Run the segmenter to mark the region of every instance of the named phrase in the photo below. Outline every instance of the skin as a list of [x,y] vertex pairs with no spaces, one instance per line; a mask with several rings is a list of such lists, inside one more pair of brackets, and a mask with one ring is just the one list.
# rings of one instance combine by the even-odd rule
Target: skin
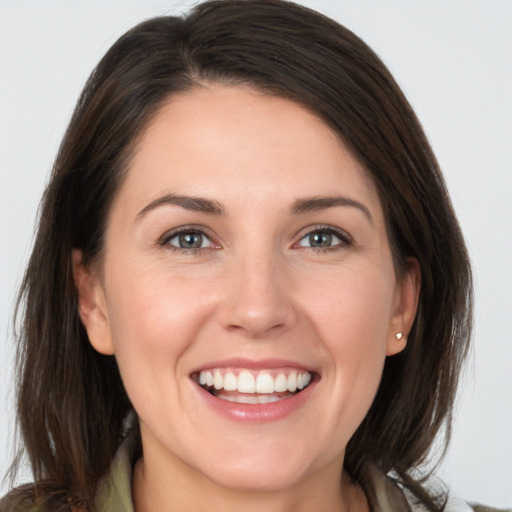
[[[106,243],[99,266],[84,268],[80,253],[74,252],[75,278],[79,292],[81,317],[94,347],[103,354],[115,354],[127,391],[140,420],[144,455],[135,467],[133,488],[136,510],[253,511],[368,510],[365,494],[344,475],[341,479],[345,447],[373,401],[386,357],[403,350],[414,317],[419,285],[417,265],[409,261],[409,270],[399,280],[395,274],[382,208],[374,185],[364,169],[325,123],[292,101],[268,96],[247,88],[209,85],[172,97],[147,127],[111,209],[106,232]],[[301,408],[275,422],[239,422],[218,414],[197,397],[200,390],[190,374],[199,367],[234,356],[257,361],[272,358],[288,359],[313,370],[318,377],[313,390]],[[223,215],[199,211],[158,200],[168,194],[206,198],[222,208]],[[291,210],[299,199],[334,196],[350,199],[355,204],[335,205],[299,213]],[[205,232],[201,250],[180,249],[174,229],[192,226]],[[343,232],[326,247],[312,248],[310,230],[325,232],[326,226]]]

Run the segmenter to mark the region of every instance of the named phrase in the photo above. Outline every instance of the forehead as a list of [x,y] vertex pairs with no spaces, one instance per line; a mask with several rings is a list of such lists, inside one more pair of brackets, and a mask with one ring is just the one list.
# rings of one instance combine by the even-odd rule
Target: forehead
[[325,195],[349,192],[379,207],[379,200],[373,181],[366,170],[348,150],[336,132],[317,116],[293,101],[265,94],[247,87],[218,85],[196,88],[189,92],[171,96],[154,117],[144,131],[131,161],[127,177],[118,195],[140,202],[147,201],[164,192],[189,194],[212,195],[221,200],[269,199],[278,196],[284,201],[292,201],[302,196]]

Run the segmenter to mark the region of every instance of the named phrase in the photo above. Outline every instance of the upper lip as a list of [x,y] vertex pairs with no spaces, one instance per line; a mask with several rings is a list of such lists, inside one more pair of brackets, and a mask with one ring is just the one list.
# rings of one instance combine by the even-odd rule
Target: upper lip
[[286,359],[277,359],[273,358],[269,359],[263,359],[233,358],[229,358],[206,363],[194,369],[189,373],[194,374],[202,371],[214,368],[236,368],[252,370],[259,370],[283,368],[292,368],[297,370],[301,370],[313,373],[314,371],[311,367],[300,362]]

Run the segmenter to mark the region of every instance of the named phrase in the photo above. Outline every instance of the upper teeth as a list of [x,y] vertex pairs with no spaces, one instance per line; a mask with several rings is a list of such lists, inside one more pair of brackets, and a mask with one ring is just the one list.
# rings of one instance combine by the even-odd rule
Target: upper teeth
[[199,373],[199,383],[203,386],[213,387],[217,390],[223,389],[226,391],[237,391],[240,393],[251,393],[270,394],[276,392],[294,392],[302,389],[310,383],[311,379],[311,374],[306,371],[299,371],[293,370],[286,374],[282,372],[277,374],[275,377],[264,371],[257,373],[256,377],[251,371],[243,370],[237,374],[230,371],[224,372],[219,369],[213,370],[204,370]]

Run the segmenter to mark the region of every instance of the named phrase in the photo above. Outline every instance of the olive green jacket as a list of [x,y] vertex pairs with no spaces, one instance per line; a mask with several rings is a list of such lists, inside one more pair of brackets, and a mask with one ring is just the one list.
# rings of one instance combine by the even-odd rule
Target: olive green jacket
[[[134,512],[131,487],[133,464],[132,443],[130,439],[126,439],[119,449],[109,472],[99,485],[96,501],[98,512]],[[414,502],[414,499],[391,480],[381,473],[375,471],[371,477],[373,490],[369,498],[372,512],[425,512],[425,508]],[[499,510],[476,505],[471,506],[464,502],[450,498],[444,512],[500,512]],[[44,512],[28,506],[24,512]],[[0,505],[0,512],[15,512],[4,508]],[[501,512],[512,512],[511,508]]]
[[[109,474],[100,487],[98,493],[96,502],[99,512],[134,512],[131,494],[132,463],[129,445],[125,442],[119,450]],[[420,505],[415,503],[412,497],[403,491],[391,480],[381,473],[376,472],[372,477],[374,492],[370,498],[372,512],[422,512],[426,510]],[[496,509],[475,505],[471,506],[464,502],[452,498],[448,500],[445,512],[500,512]],[[511,508],[501,512],[512,512]]]

